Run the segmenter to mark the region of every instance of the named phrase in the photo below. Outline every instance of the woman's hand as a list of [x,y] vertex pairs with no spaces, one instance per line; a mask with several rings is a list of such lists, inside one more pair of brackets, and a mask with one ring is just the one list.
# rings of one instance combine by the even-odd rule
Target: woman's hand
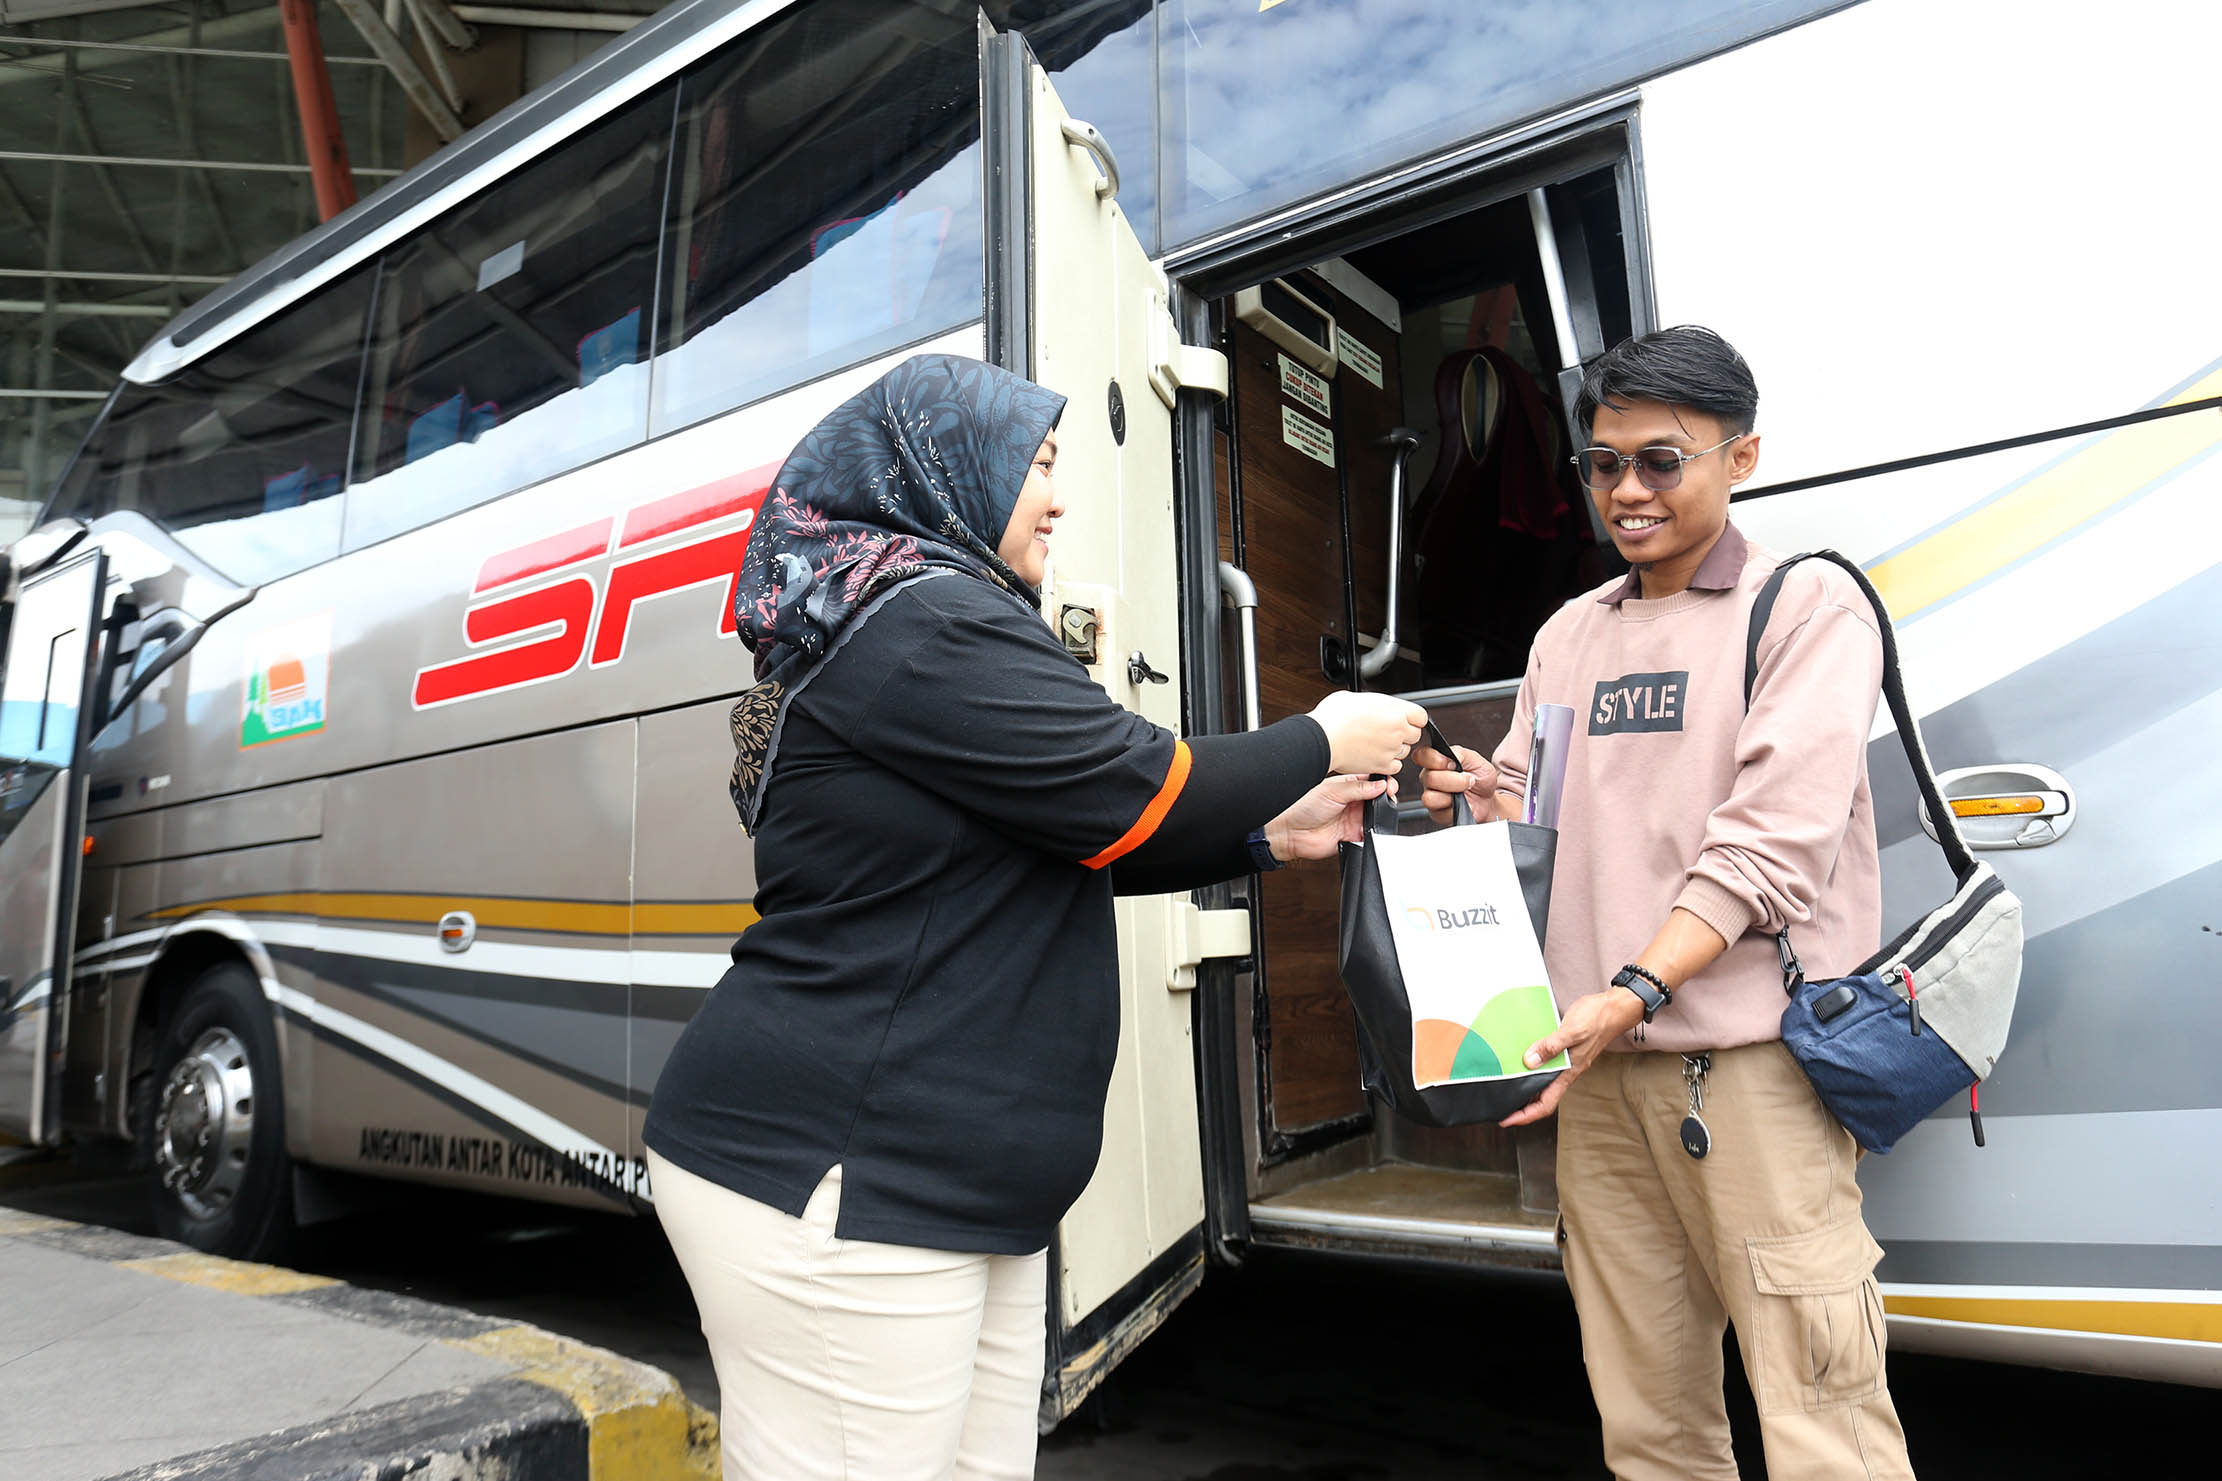
[[1440,825],[1451,822],[1453,799],[1462,793],[1468,796],[1477,821],[1497,820],[1498,772],[1490,760],[1464,747],[1453,746],[1455,761],[1424,745],[1413,752],[1412,761],[1422,769],[1423,802],[1431,818]]
[[1275,858],[1281,861],[1334,858],[1340,842],[1358,842],[1363,836],[1363,803],[1385,794],[1393,784],[1387,777],[1331,776],[1265,826],[1265,835]]
[[1574,1080],[1587,1070],[1608,1046],[1643,1020],[1643,1003],[1632,991],[1617,986],[1573,1000],[1564,1014],[1558,1029],[1530,1047],[1523,1060],[1533,1069],[1563,1051],[1571,1061],[1534,1102],[1503,1120],[1502,1125],[1515,1128],[1552,1115]]
[[1394,775],[1420,739],[1427,714],[1421,707],[1388,695],[1337,690],[1328,694],[1310,713],[1326,733],[1331,745],[1331,771],[1338,773]]

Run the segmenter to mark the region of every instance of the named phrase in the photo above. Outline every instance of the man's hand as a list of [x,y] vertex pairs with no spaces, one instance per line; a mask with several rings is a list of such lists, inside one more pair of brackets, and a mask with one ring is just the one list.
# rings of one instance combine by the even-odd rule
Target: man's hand
[[1298,859],[1323,859],[1335,857],[1339,842],[1359,842],[1364,834],[1362,804],[1385,794],[1393,784],[1389,778],[1345,775],[1329,777],[1267,825],[1264,833],[1276,859],[1286,862]]
[[1466,748],[1454,745],[1455,761],[1426,745],[1415,748],[1410,759],[1422,769],[1423,802],[1431,818],[1440,825],[1451,822],[1453,799],[1461,793],[1467,795],[1478,822],[1498,819],[1498,771],[1488,759]]
[[1502,1121],[1506,1128],[1529,1124],[1552,1115],[1575,1079],[1587,1070],[1608,1046],[1643,1020],[1643,1003],[1631,990],[1610,986],[1604,991],[1585,995],[1570,1004],[1557,1031],[1536,1042],[1525,1054],[1525,1063],[1531,1069],[1566,1051],[1571,1065],[1558,1075],[1534,1102]]

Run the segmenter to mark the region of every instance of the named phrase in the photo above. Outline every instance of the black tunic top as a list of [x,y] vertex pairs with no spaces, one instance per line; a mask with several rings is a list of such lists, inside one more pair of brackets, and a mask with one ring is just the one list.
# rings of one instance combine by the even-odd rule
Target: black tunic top
[[790,703],[757,829],[758,921],[733,947],[734,964],[679,1039],[656,1087],[643,1138],[662,1157],[716,1183],[796,1216],[832,1165],[844,1167],[839,1236],[943,1249],[1016,1254],[1040,1250],[1093,1174],[1120,1012],[1112,895],[1191,888],[1248,871],[1244,835],[1291,804],[1327,772],[1329,745],[1316,722],[1298,716],[1253,734],[1185,742],[1113,703],[1027,608],[981,581],[950,575],[901,588],[848,639]]

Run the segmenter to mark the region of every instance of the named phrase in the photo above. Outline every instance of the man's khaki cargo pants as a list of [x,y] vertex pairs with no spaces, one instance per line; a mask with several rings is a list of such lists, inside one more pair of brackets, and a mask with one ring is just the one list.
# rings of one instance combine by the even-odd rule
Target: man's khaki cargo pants
[[1881,1252],[1863,1224],[1852,1137],[1825,1111],[1785,1047],[1775,1041],[1712,1053],[1702,1109],[1712,1148],[1701,1161],[1684,1152],[1678,1132],[1689,1105],[1682,1056],[1672,1052],[1607,1053],[1570,1088],[1560,1108],[1559,1169],[1563,1250],[1610,1469],[1622,1481],[1736,1478],[1724,1400],[1723,1329],[1733,1323],[1760,1417],[1768,1472],[1779,1481],[1912,1477],[1905,1439],[1886,1385],[1884,1312],[1873,1270]]

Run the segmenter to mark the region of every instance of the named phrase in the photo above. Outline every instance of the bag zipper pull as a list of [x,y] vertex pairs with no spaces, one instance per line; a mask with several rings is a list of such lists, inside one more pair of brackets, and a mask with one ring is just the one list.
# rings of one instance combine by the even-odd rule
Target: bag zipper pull
[[1901,965],[1897,970],[1906,992],[1912,1037],[1922,1036],[1922,1024],[1915,982],[1911,969]]
[[1979,1091],[1980,1081],[1971,1084],[1969,1095],[1969,1112],[1973,1137],[1976,1147],[1981,1148],[1987,1146],[1979,1109]]

